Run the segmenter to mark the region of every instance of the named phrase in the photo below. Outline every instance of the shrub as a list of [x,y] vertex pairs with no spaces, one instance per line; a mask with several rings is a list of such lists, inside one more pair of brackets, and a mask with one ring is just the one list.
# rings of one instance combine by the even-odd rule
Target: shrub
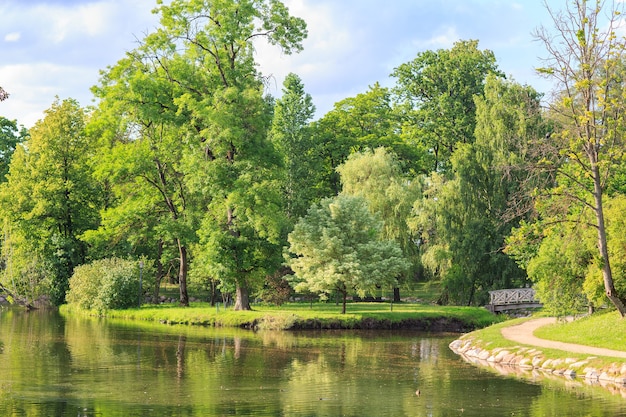
[[75,267],[72,277],[70,278],[69,285],[70,288],[66,296],[66,301],[70,304],[75,305],[82,309],[86,310],[92,308],[97,297],[101,279],[101,265],[102,261],[95,261],[94,263],[82,265]]
[[110,309],[122,309],[137,305],[138,301],[139,275],[139,263],[135,260],[127,260],[119,258],[107,258],[74,268],[74,273],[70,280],[70,289],[67,296],[68,303],[73,304],[82,309],[91,309],[103,313]]

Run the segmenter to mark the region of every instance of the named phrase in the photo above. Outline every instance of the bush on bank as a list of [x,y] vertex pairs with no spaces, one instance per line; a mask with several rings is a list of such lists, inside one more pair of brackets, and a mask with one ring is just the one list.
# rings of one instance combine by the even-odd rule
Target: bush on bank
[[92,311],[100,316],[112,309],[124,309],[138,304],[139,296],[139,285],[140,273],[137,261],[118,258],[107,258],[76,267],[69,283],[70,288],[65,300],[70,304],[83,310]]

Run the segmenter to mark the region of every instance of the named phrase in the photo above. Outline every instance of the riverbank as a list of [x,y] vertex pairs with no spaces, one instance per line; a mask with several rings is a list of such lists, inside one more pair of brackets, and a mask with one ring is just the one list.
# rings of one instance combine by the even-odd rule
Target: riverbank
[[[170,304],[152,305],[144,305],[140,308],[121,310],[109,310],[105,317],[156,322],[167,324],[178,324],[223,327],[235,327],[256,330],[309,330],[332,329],[406,329],[435,332],[448,332],[463,333],[488,326],[502,319],[480,307],[461,307],[411,303],[399,303],[391,305],[387,303],[349,303],[346,315],[338,312],[339,308],[333,303],[288,303],[279,307],[262,305],[254,306],[252,311],[238,311],[195,301],[188,308]],[[64,304],[61,308],[61,314],[97,316],[96,312],[80,310]]]
[[[554,332],[567,339],[562,330],[570,326],[576,329],[582,326],[578,323],[558,323],[552,318],[529,319],[513,320],[469,333],[454,341],[450,345],[451,350],[458,354],[470,363],[491,369],[501,374],[524,378],[536,379],[542,376],[562,378],[592,385],[600,385],[626,398],[626,351],[597,346],[589,346],[558,340],[551,340],[539,338],[535,335],[535,331],[550,326],[559,326],[559,330]],[[588,319],[603,322],[616,320],[612,317]],[[586,327],[601,327],[592,320]],[[612,345],[612,340],[602,341],[597,342]],[[597,334],[595,339],[602,339],[602,334]]]

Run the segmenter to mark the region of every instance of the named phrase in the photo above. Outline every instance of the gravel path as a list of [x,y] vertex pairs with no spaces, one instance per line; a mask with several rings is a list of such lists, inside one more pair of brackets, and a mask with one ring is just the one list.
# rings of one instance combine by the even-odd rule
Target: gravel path
[[504,338],[519,343],[545,348],[551,348],[576,353],[592,355],[626,358],[626,351],[620,351],[609,349],[548,340],[539,338],[534,335],[534,331],[539,327],[556,322],[556,318],[541,318],[530,320],[518,325],[503,328],[501,332]]

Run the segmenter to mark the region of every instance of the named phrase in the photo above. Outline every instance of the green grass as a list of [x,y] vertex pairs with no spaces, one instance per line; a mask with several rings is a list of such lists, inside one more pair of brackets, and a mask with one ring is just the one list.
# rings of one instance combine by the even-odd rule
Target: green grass
[[[346,314],[341,314],[341,306],[330,303],[288,303],[279,307],[273,306],[255,305],[252,311],[233,311],[232,308],[212,307],[208,303],[194,302],[188,307],[181,307],[175,304],[149,305],[123,310],[109,310],[105,316],[112,318],[158,322],[174,324],[188,324],[233,327],[245,327],[254,322],[257,328],[276,329],[292,329],[295,324],[313,321],[321,326],[335,328],[354,328],[365,319],[384,320],[391,323],[398,323],[404,320],[417,319],[455,319],[463,322],[474,328],[488,326],[500,319],[483,308],[473,307],[437,306],[427,304],[401,303],[393,304],[393,312],[389,303],[348,303]],[[62,307],[62,312],[70,314],[91,314],[91,312],[83,312],[66,305]]]
[[429,281],[425,282],[420,282],[412,284],[410,288],[403,291],[401,290],[401,296],[407,296],[410,298],[414,298],[424,303],[435,303],[440,297],[442,289],[441,287],[441,283],[437,281]]
[[606,348],[617,350],[626,350],[626,319],[622,318],[617,311],[598,313],[578,319],[572,322],[562,323],[557,323],[539,328],[535,333],[537,337],[571,343],[575,343],[590,346]]

